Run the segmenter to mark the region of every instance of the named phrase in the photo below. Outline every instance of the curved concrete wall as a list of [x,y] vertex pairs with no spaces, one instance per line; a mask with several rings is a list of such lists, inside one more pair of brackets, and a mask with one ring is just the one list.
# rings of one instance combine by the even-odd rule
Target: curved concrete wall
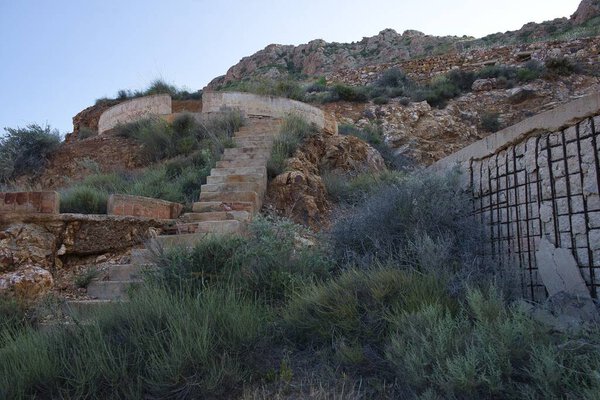
[[262,96],[250,93],[232,92],[204,92],[202,100],[203,104],[203,113],[219,112],[222,107],[237,108],[241,110],[246,114],[252,116],[263,116],[277,118],[282,118],[289,114],[295,114],[300,116],[327,132],[333,134],[337,134],[337,123],[334,117],[318,108],[301,102],[285,98],[269,96]]
[[159,115],[170,114],[172,109],[172,102],[171,97],[167,94],[160,94],[133,99],[116,105],[105,111],[100,117],[98,123],[98,130],[100,134],[121,124],[132,122],[149,115]]

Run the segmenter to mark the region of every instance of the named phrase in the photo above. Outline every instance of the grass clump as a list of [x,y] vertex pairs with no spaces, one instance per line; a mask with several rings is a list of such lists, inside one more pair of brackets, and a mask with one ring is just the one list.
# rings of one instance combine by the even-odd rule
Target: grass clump
[[93,280],[99,276],[100,272],[95,268],[89,268],[75,276],[74,283],[76,287],[81,288],[86,288]]
[[109,194],[105,191],[84,184],[80,184],[72,187],[62,192],[61,191],[60,213],[93,214],[106,214],[107,210],[107,205]]
[[249,231],[247,236],[211,237],[199,242],[192,250],[178,249],[164,252],[161,256],[161,262],[163,266],[153,278],[174,291],[181,290],[195,292],[212,287],[220,287],[224,285],[233,285],[240,294],[260,299],[271,304],[278,304],[304,282],[326,277],[332,265],[321,245],[310,248],[297,248],[296,237],[304,232],[304,229],[285,219],[256,218],[249,226]]
[[289,115],[284,120],[279,133],[274,142],[270,157],[267,163],[267,172],[269,177],[272,178],[280,174],[285,171],[287,159],[291,157],[300,146],[303,141],[313,136],[317,133],[317,128],[300,117],[295,115]]
[[127,303],[112,305],[98,311],[95,318],[89,323],[49,333],[31,331],[10,337],[0,351],[3,361],[0,365],[0,397],[5,398],[202,398],[221,396],[236,388],[251,375],[252,350],[265,330],[266,310],[251,300],[220,291],[208,290],[194,296],[177,295],[158,288],[148,288],[140,291]]
[[501,126],[499,119],[500,113],[484,113],[481,117],[481,126],[485,131],[493,133],[499,130]]
[[[415,267],[428,269],[435,268],[450,270],[457,268],[463,263],[470,264],[477,256],[478,225],[468,217],[470,212],[468,195],[458,187],[459,174],[455,172],[443,178],[427,174],[411,176],[380,191],[357,207],[355,213],[337,222],[332,229],[333,247],[338,258],[347,262],[369,265],[374,260],[388,260],[393,259],[403,263],[409,263]],[[437,251],[430,252],[435,247]]]
[[322,178],[329,198],[338,204],[347,205],[356,205],[377,191],[391,184],[399,183],[404,177],[403,173],[395,171],[386,170],[378,173],[361,173],[357,175],[328,171],[322,174]]
[[60,137],[58,131],[52,129],[48,126],[43,127],[36,124],[32,124],[24,128],[4,128],[5,132],[4,136],[0,138],[0,183],[6,183],[24,174],[40,173],[46,165],[49,156],[53,151],[57,149],[60,143]]
[[[181,89],[159,78],[152,81],[146,89],[142,90],[134,90],[136,91],[122,89],[117,92],[116,100],[127,100],[146,96],[162,94],[169,94],[173,100],[201,100],[202,96],[202,91],[200,90],[194,92],[190,92],[185,89]],[[96,100],[96,104],[105,103],[114,100],[105,97]]]

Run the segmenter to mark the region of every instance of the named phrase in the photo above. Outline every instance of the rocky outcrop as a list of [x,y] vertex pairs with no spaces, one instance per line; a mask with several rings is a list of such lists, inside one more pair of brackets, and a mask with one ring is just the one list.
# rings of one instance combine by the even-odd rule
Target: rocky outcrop
[[0,223],[0,295],[8,294],[31,300],[42,295],[52,288],[56,277],[80,258],[104,256],[125,251],[136,245],[140,244],[164,228],[167,222],[154,220],[123,217],[69,214],[51,215],[39,215],[5,215]]
[[385,163],[378,151],[356,137],[336,135],[321,135],[307,141],[294,155],[287,163],[287,171],[277,176],[269,183],[266,201],[267,209],[273,209],[279,214],[290,218],[296,222],[310,227],[316,230],[320,230],[325,222],[324,218],[330,207],[327,197],[326,190],[320,175],[325,171],[342,172],[373,172],[385,170]]
[[600,16],[600,0],[583,0],[576,11],[571,17],[571,21],[576,25],[580,25],[586,22],[595,17]]
[[310,75],[326,74],[343,69],[354,69],[367,65],[384,63],[396,59],[402,60],[434,54],[448,48],[452,48],[452,44],[464,38],[451,36],[443,37],[430,36],[417,31],[405,31],[402,35],[391,29],[385,29],[375,36],[363,39],[355,43],[329,43],[319,39],[297,46],[272,44],[251,56],[243,58],[239,63],[230,68],[225,76],[216,79],[207,86],[211,89],[215,89],[219,85],[235,81],[252,76],[259,76],[273,79],[292,73],[300,72]]

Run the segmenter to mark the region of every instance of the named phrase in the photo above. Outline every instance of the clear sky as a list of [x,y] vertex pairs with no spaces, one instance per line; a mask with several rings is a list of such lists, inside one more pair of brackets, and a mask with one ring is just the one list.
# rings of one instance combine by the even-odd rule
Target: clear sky
[[479,37],[492,33],[518,29],[528,21],[540,22],[558,17],[567,17],[575,11],[580,0],[368,0],[307,0],[290,2],[283,0],[210,0],[0,0],[0,128],[24,126],[30,123],[49,124],[63,134],[71,131],[73,116],[100,97],[115,96],[119,89],[144,89],[153,79],[162,78],[172,84],[192,90],[200,89],[216,76],[223,74],[243,57],[251,54],[271,43],[300,44],[319,38],[329,41],[350,42],[374,35],[388,27],[401,33],[407,29],[415,29],[432,35],[467,35]]

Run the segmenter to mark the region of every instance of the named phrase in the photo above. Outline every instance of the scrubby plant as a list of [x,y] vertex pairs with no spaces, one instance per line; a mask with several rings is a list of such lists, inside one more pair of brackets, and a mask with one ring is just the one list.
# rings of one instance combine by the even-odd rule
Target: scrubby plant
[[373,146],[380,154],[384,160],[387,167],[394,170],[402,170],[410,164],[409,160],[394,153],[394,152],[385,142],[384,134],[382,126],[375,123],[373,123],[360,128],[351,124],[341,124],[338,128],[340,134],[355,136]]
[[547,72],[546,75],[550,77],[557,76],[568,76],[578,72],[579,67],[575,63],[569,59],[564,57],[560,57],[556,58],[550,58],[546,60],[544,64]]
[[265,308],[253,301],[224,291],[208,290],[193,296],[172,293],[158,288],[138,290],[128,303],[109,305],[99,310],[89,322],[71,327],[59,327],[52,333],[37,332],[32,330],[13,335],[6,333],[6,342],[0,349],[0,397],[5,398],[209,398],[221,397],[236,389],[252,375],[253,349],[262,339],[265,330],[267,314]]
[[77,139],[79,140],[83,140],[97,135],[97,131],[94,130],[88,127],[85,127],[85,126],[80,128],[77,135]]
[[489,113],[484,113],[481,117],[481,126],[485,131],[490,132],[495,132],[499,130],[501,125],[499,119],[499,113],[491,113],[487,112]]
[[273,144],[270,157],[267,163],[267,168],[268,176],[272,178],[280,174],[285,170],[287,159],[293,155],[303,141],[313,136],[317,133],[316,127],[312,125],[297,115],[290,115],[284,119],[279,133]]
[[176,249],[159,253],[159,264],[161,268],[150,278],[173,291],[189,291],[194,292],[225,285],[232,285],[243,294],[274,304],[279,303],[305,281],[326,277],[332,265],[321,245],[310,248],[297,248],[296,237],[305,230],[286,219],[257,218],[251,222],[246,236],[210,237],[198,243],[191,249]]
[[374,173],[370,172],[353,175],[346,173],[331,171],[324,171],[321,175],[329,198],[335,202],[341,204],[345,204],[356,205],[375,192],[391,184],[399,183],[404,177],[404,173],[387,170]]
[[[479,258],[481,249],[479,225],[469,216],[471,213],[468,195],[460,189],[458,171],[443,177],[426,174],[418,174],[408,177],[400,182],[383,189],[357,206],[356,212],[334,224],[331,233],[337,259],[368,266],[374,260],[395,260],[416,269],[435,269],[455,272],[465,265],[474,265]],[[433,249],[437,255],[446,255],[433,264],[428,258]],[[481,265],[471,267],[484,269]],[[423,246],[430,241],[431,246]]]
[[98,277],[100,273],[98,269],[94,268],[89,268],[81,272],[75,276],[74,281],[75,286],[81,288],[86,288],[94,279]]
[[369,98],[367,93],[365,89],[361,87],[351,86],[339,83],[341,84],[335,84],[331,89],[331,101],[336,101],[336,100],[352,102],[366,102]]
[[63,213],[101,214],[106,214],[107,210],[108,193],[91,186],[81,185],[77,185],[61,192],[60,212]]
[[32,124],[24,128],[4,128],[5,132],[4,136],[0,138],[0,182],[5,183],[23,174],[33,174],[40,173],[45,166],[49,155],[58,148],[60,141],[60,136],[57,130],[53,130],[48,126],[43,127],[36,124]]

